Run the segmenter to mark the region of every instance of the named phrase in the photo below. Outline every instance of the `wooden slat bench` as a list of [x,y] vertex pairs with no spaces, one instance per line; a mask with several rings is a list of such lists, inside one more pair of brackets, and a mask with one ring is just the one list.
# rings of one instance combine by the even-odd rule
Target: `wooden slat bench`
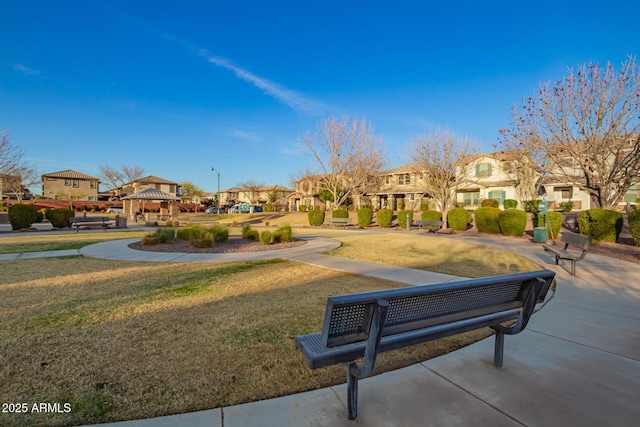
[[76,217],[70,218],[71,226],[76,228],[76,232],[78,232],[80,227],[85,227],[100,226],[106,231],[111,224],[109,218],[105,217],[95,216],[89,217]]
[[350,222],[350,218],[329,218],[325,219],[325,224],[326,226],[330,225],[335,226],[342,226],[346,227]]
[[437,234],[440,229],[441,229],[443,225],[443,221],[435,220],[416,220],[415,223],[417,227],[419,232],[420,229],[424,229],[429,231],[433,231]]
[[571,275],[575,275],[575,263],[580,260],[584,259],[589,248],[592,240],[591,236],[583,235],[567,231],[561,235],[560,243],[564,243],[564,247],[562,247],[547,244],[543,245],[544,250],[552,252],[555,256],[555,264],[557,265],[560,259],[569,260],[571,263]]
[[[352,420],[357,417],[357,382],[372,372],[378,353],[394,350],[485,327],[492,327],[496,332],[494,365],[501,368],[503,361],[504,335],[516,334],[524,330],[537,303],[543,303],[556,274],[548,270],[531,272],[467,280],[434,285],[428,285],[349,295],[328,297],[323,332],[296,337],[296,347],[301,350],[310,368],[315,369],[341,363],[347,363],[348,407],[348,417]],[[517,320],[512,326],[505,326],[501,323]],[[364,361],[359,367],[354,361],[363,357]]]

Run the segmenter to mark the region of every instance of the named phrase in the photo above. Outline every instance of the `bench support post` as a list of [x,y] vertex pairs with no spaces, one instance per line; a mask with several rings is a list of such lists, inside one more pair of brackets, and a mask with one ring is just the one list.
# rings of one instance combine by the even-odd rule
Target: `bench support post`
[[374,367],[377,356],[382,335],[382,330],[386,317],[389,304],[387,300],[378,300],[375,306],[369,329],[368,338],[362,366],[358,367],[356,363],[349,364],[347,368],[347,393],[348,419],[354,421],[357,417],[358,379],[364,378],[370,375]]
[[500,331],[501,330],[496,330],[495,342],[494,351],[494,365],[500,369],[503,365],[504,340],[504,332]]

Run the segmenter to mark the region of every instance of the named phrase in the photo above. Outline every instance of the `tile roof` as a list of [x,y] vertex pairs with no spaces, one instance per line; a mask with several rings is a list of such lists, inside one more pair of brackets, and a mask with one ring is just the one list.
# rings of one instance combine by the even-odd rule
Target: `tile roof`
[[157,176],[151,175],[149,176],[138,179],[133,182],[135,182],[143,184],[151,184],[149,183],[158,184],[177,184],[177,183]]
[[148,188],[143,190],[122,198],[122,200],[136,199],[137,200],[177,200],[177,198],[171,194],[152,188]]
[[99,178],[82,173],[74,170],[69,169],[67,170],[44,174],[41,176],[44,177],[62,178],[69,179],[95,180],[99,180]]

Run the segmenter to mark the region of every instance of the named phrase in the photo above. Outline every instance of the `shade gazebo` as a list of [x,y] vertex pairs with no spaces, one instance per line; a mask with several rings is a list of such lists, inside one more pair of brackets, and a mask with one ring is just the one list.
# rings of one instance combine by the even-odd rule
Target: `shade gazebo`
[[[144,212],[144,207],[147,202],[160,202],[160,217],[167,217],[172,220],[177,219],[179,212],[179,199],[174,195],[152,188],[148,188],[121,198],[123,202],[123,213],[128,217],[130,221],[136,221],[136,217],[140,212]],[[145,218],[147,222],[150,221],[146,213]]]

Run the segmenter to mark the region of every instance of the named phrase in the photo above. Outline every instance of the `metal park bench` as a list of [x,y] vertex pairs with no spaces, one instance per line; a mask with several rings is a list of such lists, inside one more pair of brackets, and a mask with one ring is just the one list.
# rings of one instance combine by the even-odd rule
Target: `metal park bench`
[[342,226],[346,227],[350,222],[350,218],[329,218],[325,219],[325,224],[326,226],[330,225],[337,226]]
[[109,218],[105,217],[95,216],[91,217],[86,216],[82,217],[74,217],[70,219],[71,226],[76,228],[76,232],[78,232],[80,227],[85,227],[100,226],[106,231],[111,224]]
[[544,250],[552,252],[555,256],[555,264],[557,265],[560,259],[570,260],[571,264],[571,275],[575,275],[575,263],[580,260],[584,259],[589,248],[592,240],[591,236],[583,235],[567,231],[562,234],[560,242],[565,244],[563,248],[552,245],[543,245]]
[[425,229],[429,231],[433,231],[437,234],[440,229],[441,229],[443,225],[443,221],[435,220],[416,220],[415,223],[418,229],[418,231],[421,229]]
[[[301,350],[310,368],[314,369],[347,362],[348,418],[354,420],[357,416],[357,381],[371,374],[378,354],[485,327],[492,327],[496,332],[494,365],[501,368],[503,361],[504,335],[516,334],[524,330],[538,302],[543,303],[556,274],[548,270],[531,272],[490,277],[433,285],[428,285],[349,295],[328,297],[323,332],[296,337],[296,347]],[[512,326],[505,326],[501,323],[517,320]],[[354,360],[364,357],[362,365],[358,366]]]

